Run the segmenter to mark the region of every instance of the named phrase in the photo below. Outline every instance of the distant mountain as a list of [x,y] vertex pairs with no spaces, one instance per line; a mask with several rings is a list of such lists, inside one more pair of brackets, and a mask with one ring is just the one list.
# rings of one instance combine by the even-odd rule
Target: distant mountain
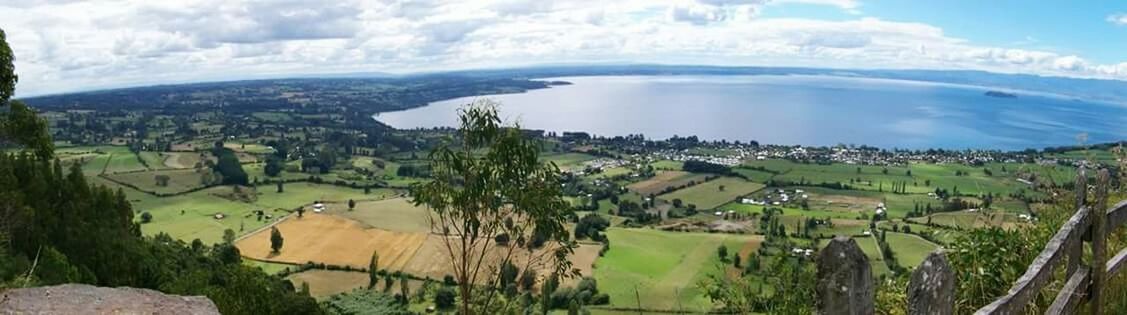
[[430,102],[466,96],[505,93],[516,93],[563,84],[567,82],[543,82],[537,79],[574,76],[669,75],[827,75],[915,81],[980,86],[985,88],[1055,94],[1078,99],[1127,104],[1127,81],[994,73],[981,71],[836,69],[789,67],[745,67],[633,64],[629,65],[588,65],[546,66],[503,69],[484,69],[399,75],[377,72],[293,76],[295,78],[201,83],[142,87],[42,96],[24,99],[31,105],[45,109],[100,109],[177,108],[184,110],[197,110],[199,105],[249,110],[325,104],[350,107],[377,112],[399,110],[421,106]]
[[969,70],[898,70],[842,69],[789,67],[742,67],[675,65],[658,65],[638,64],[634,65],[561,66],[459,71],[451,73],[473,76],[542,78],[572,76],[631,75],[821,75],[858,77],[944,83],[1029,91],[1054,94],[1087,100],[1120,103],[1127,103],[1127,81],[1102,79],[1091,79],[1045,76],[1021,74],[1008,74]]

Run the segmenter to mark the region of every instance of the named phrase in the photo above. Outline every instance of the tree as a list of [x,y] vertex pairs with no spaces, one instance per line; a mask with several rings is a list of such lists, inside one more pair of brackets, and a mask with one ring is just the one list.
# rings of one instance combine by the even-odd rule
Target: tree
[[[484,100],[460,109],[459,144],[441,143],[429,155],[432,181],[412,187],[415,204],[428,207],[431,229],[440,233],[458,282],[461,314],[487,313],[486,308],[491,307],[498,288],[479,289],[476,285],[483,276],[498,280],[500,267],[494,257],[502,257],[501,261],[521,261],[525,269],[543,266],[552,274],[574,275],[578,273],[566,258],[575,246],[567,242],[568,230],[564,227],[568,206],[561,196],[560,170],[552,164],[544,164],[539,161],[540,144],[521,133],[519,126],[503,126],[494,102]],[[507,233],[514,241],[502,246],[495,245],[490,236]],[[510,259],[515,255],[525,255],[524,259]],[[542,250],[534,250],[537,245],[545,246]]]
[[443,286],[438,289],[435,294],[434,300],[436,308],[444,310],[450,309],[454,306],[456,294],[452,288]]
[[403,297],[405,301],[409,295],[409,280],[406,276],[405,274],[400,273],[399,277],[400,283],[400,292]]
[[170,176],[162,174],[154,176],[154,179],[156,183],[154,183],[158,186],[163,187],[167,187],[170,180]]
[[284,183],[280,181],[278,182],[277,183],[277,188],[276,192],[279,193],[283,193],[284,191]]
[[280,253],[280,249],[281,249],[283,245],[284,239],[277,227],[271,227],[271,235],[270,239],[271,243],[271,249],[274,254]]
[[233,150],[222,147],[218,142],[216,147],[212,149],[212,153],[217,157],[217,161],[214,167],[215,172],[220,173],[223,184],[229,184],[244,185],[248,184],[248,177]]
[[223,233],[223,240],[224,244],[228,245],[232,245],[234,242],[236,238],[236,236],[235,232],[231,229],[225,229]]
[[376,285],[379,279],[378,269],[379,265],[379,257],[377,251],[373,251],[368,267],[369,277],[369,281],[368,288],[371,289]]
[[153,217],[152,214],[146,211],[142,213],[140,218],[141,218],[140,222],[143,224],[146,224],[152,222]]
[[0,29],[0,110],[7,106],[6,111],[0,115],[0,141],[10,141],[21,146],[25,152],[30,152],[42,160],[47,160],[54,156],[54,147],[47,129],[47,121],[36,115],[34,111],[20,101],[10,101],[19,78],[15,72],[13,51],[7,43],[4,31]]
[[721,244],[718,248],[718,255],[721,261],[727,261],[728,254],[728,250],[726,246],[726,245]]
[[353,199],[349,199],[348,202],[349,211],[351,211],[355,209],[356,203]]
[[298,215],[298,218],[302,218],[305,211],[305,210],[304,206],[300,206],[295,209]]
[[737,268],[740,268],[741,266],[741,258],[738,253],[734,255],[733,256],[733,266]]
[[272,177],[275,177],[279,175],[285,167],[283,159],[275,155],[270,155],[267,160],[264,170],[265,175]]

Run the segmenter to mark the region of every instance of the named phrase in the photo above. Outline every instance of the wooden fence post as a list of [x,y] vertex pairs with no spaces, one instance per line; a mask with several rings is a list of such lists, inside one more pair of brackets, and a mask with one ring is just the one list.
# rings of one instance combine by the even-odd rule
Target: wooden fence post
[[913,272],[907,289],[908,301],[908,315],[947,315],[954,314],[956,279],[954,272],[942,250],[938,250],[931,253]]
[[1107,202],[1110,177],[1109,173],[1107,169],[1101,169],[1098,174],[1097,178],[1096,195],[1096,205],[1092,212],[1092,227],[1091,231],[1092,237],[1092,253],[1091,272],[1090,305],[1091,314],[1098,315],[1102,314],[1102,291],[1105,284],[1106,244],[1106,229]]
[[825,248],[821,250],[817,258],[816,309],[816,314],[829,315],[835,315],[874,314],[875,292],[871,268],[867,257],[852,238],[844,236],[837,236]]
[[[1077,176],[1075,183],[1076,211],[1078,211],[1085,206],[1087,194],[1087,172],[1084,166],[1080,166],[1077,172]],[[1082,263],[1083,246],[1076,246],[1074,247],[1065,248],[1068,258],[1066,266],[1066,271],[1065,275],[1072,275]]]

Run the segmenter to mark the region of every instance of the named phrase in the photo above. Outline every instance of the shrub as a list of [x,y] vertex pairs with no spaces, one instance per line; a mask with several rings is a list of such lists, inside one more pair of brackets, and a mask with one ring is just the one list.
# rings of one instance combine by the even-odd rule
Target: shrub
[[455,297],[456,295],[453,289],[449,287],[441,287],[436,291],[434,299],[435,304],[437,308],[442,309],[449,309],[453,307],[455,302]]

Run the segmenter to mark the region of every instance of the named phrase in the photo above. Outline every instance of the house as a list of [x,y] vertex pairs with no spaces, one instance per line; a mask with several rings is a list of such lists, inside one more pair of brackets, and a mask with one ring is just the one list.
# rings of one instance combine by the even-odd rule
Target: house
[[314,203],[312,207],[314,212],[319,213],[324,211],[325,209],[325,208],[324,204],[320,203]]

